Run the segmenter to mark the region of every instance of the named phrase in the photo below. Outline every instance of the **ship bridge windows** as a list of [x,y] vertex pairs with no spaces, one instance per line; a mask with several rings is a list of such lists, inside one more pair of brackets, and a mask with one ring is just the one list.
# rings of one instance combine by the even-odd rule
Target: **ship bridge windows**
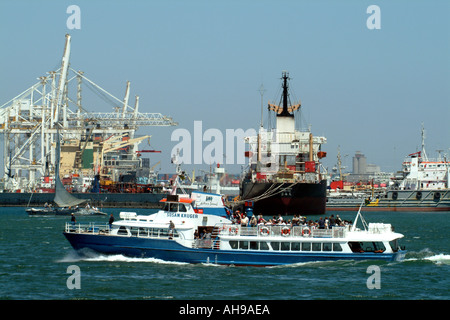
[[185,204],[181,203],[165,203],[164,207],[163,208],[164,211],[173,212],[187,212],[188,209],[187,208]]

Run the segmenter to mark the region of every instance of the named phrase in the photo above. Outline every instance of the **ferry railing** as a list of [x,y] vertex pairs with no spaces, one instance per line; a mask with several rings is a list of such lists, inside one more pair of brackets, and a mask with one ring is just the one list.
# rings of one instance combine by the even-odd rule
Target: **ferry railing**
[[93,223],[85,224],[75,224],[67,222],[66,221],[65,228],[65,232],[70,233],[80,233],[101,234],[108,234],[110,233],[110,229],[109,224],[97,224]]
[[263,237],[270,236],[297,237],[331,238],[341,238],[345,237],[347,229],[346,227],[333,227],[330,229],[317,229],[306,226],[295,226],[291,227],[287,225],[259,225],[255,227],[245,227],[235,224],[224,224],[219,229],[219,236],[239,235],[240,236],[259,236]]

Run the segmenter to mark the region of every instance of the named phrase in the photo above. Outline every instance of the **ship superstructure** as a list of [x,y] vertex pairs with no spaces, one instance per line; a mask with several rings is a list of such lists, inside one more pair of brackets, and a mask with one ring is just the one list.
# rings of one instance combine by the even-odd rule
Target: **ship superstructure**
[[296,129],[295,113],[301,109],[301,102],[291,104],[289,90],[289,76],[287,72],[282,72],[282,93],[279,105],[269,102],[268,111],[276,114],[276,128],[265,128],[261,125],[257,136],[247,137],[246,140],[249,146],[249,169],[242,182],[240,195],[243,200],[250,200],[255,202],[254,212],[258,214],[268,212],[274,212],[282,214],[321,214],[325,213],[326,191],[326,179],[321,170],[320,159],[326,156],[325,152],[321,151],[321,145],[326,143],[326,138],[321,136],[313,136],[310,130],[300,130]]

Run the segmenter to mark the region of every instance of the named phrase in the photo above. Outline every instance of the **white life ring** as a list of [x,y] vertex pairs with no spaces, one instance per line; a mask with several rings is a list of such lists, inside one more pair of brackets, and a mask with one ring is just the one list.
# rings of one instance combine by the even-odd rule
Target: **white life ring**
[[284,227],[281,231],[281,235],[285,237],[289,236],[291,231],[289,227]]
[[263,236],[268,236],[269,234],[270,233],[268,228],[266,227],[262,227],[260,230],[260,234]]
[[304,227],[302,230],[302,236],[307,237],[311,234],[311,232],[309,228],[308,227]]

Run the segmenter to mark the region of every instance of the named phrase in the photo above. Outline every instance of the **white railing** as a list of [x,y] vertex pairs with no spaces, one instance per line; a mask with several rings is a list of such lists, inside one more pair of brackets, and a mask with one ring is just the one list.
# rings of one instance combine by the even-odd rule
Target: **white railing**
[[70,233],[83,233],[98,234],[100,233],[105,234],[109,234],[110,232],[110,228],[108,224],[96,224],[92,223],[86,224],[75,224],[67,222],[66,221],[65,228],[65,232]]
[[331,238],[342,238],[346,236],[347,227],[334,227],[330,229],[316,229],[306,226],[296,226],[292,227],[285,225],[259,225],[255,227],[244,227],[234,224],[225,224],[219,227],[219,235],[222,236],[236,235],[243,236],[256,236],[263,237],[272,236],[295,237]]

